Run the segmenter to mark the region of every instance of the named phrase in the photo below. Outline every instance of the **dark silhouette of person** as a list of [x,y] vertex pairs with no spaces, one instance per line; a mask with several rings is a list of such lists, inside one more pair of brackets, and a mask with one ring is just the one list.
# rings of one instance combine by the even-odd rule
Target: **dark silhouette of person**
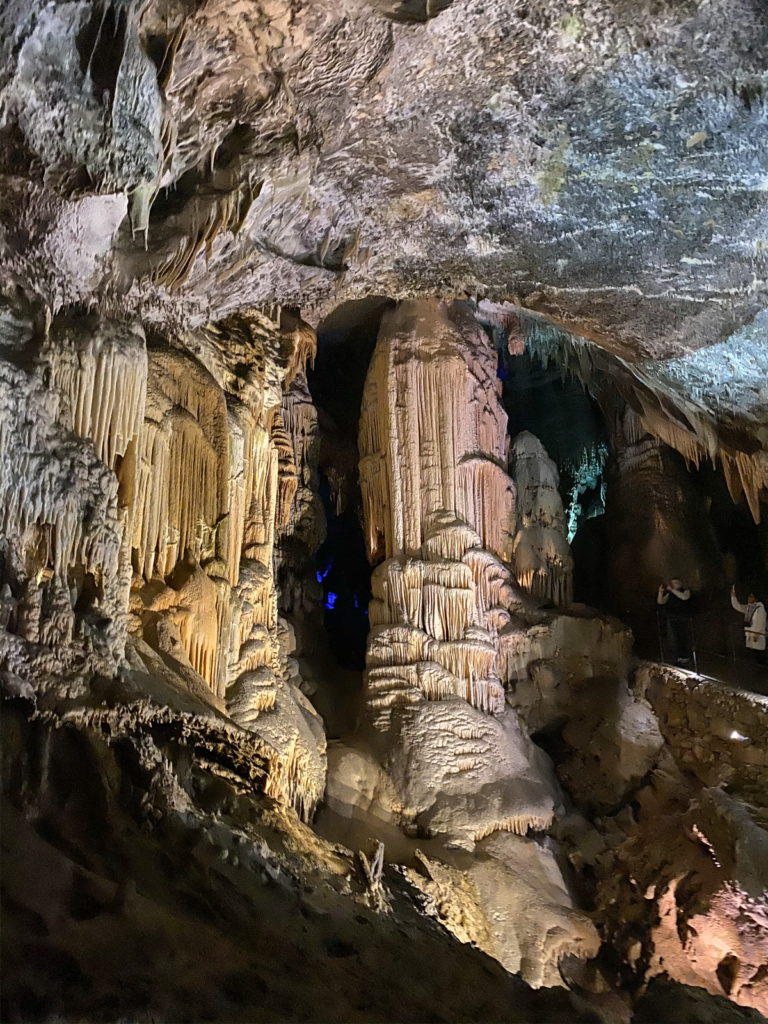
[[680,579],[673,578],[667,583],[662,583],[659,588],[657,596],[657,604],[664,607],[664,615],[675,647],[675,665],[687,666],[693,663],[692,650],[690,636],[690,603],[691,593],[689,589],[684,587]]

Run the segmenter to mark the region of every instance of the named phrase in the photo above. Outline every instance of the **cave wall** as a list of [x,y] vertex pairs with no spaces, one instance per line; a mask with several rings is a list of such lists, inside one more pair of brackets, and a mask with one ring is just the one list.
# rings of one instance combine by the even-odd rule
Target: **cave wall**
[[2,447],[4,506],[3,669],[41,691],[84,693],[91,673],[118,673],[127,653],[135,670],[148,648],[160,656],[185,688],[250,732],[254,748],[271,760],[265,789],[308,816],[323,792],[325,741],[319,719],[287,675],[287,633],[280,621],[272,566],[276,535],[302,516],[290,517],[300,483],[300,498],[312,505],[309,445],[313,415],[297,411],[295,397],[285,401],[291,434],[281,418],[284,386],[289,390],[314,348],[314,331],[286,314],[277,322],[255,312],[187,338],[187,349],[154,336],[147,345],[143,330],[97,317],[58,317],[39,335],[32,324],[20,343],[2,353],[4,409]]
[[630,408],[613,416],[610,427],[612,457],[606,472],[606,526],[609,554],[608,588],[616,613],[642,616],[654,602],[659,583],[678,577],[692,592],[711,594],[724,588],[723,558],[705,503],[705,498],[678,453],[647,433]]

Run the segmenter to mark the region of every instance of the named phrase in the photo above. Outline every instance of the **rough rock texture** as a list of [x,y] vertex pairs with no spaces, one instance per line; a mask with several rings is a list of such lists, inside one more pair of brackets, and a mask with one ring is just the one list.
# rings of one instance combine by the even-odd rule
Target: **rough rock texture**
[[[457,2],[422,25],[390,21],[380,5],[350,0],[325,10],[282,2],[232,12],[218,0],[210,0],[194,11],[160,2],[137,14],[78,3],[64,9],[8,6],[4,31],[4,100],[12,149],[9,268],[52,301],[85,300],[84,285],[72,264],[73,244],[98,271],[90,291],[163,317],[232,312],[244,301],[326,304],[338,288],[346,296],[383,290],[396,297],[411,293],[482,288],[520,296],[602,342],[625,351],[670,355],[720,341],[751,321],[765,302],[764,112],[766,16],[756,0],[650,5],[574,2],[568,6]],[[87,227],[56,235],[78,216]],[[175,288],[170,302],[161,285]]]
[[478,950],[459,943],[420,909],[421,892],[389,868],[384,879],[392,912],[375,912],[365,878],[350,852],[319,839],[291,810],[259,794],[239,771],[231,736],[203,730],[183,732],[145,716],[112,735],[96,718],[60,726],[31,717],[28,701],[4,701],[2,837],[3,854],[2,1017],[5,1021],[90,1020],[213,1020],[422,1021],[428,1018],[513,1021],[573,1021],[586,1009],[583,1000],[563,990],[535,992]]
[[[218,708],[259,737],[253,742],[272,759],[265,783],[270,794],[310,814],[323,792],[325,737],[315,711],[288,678],[286,644],[281,645],[272,560],[277,523],[288,521],[297,483],[291,444],[277,418],[284,379],[289,381],[303,365],[315,341],[311,329],[288,316],[277,322],[255,313],[203,331],[188,341],[200,358],[159,338],[147,347],[143,331],[94,316],[58,317],[41,332],[28,322],[26,335],[12,332],[1,366],[5,394],[2,441],[3,526],[7,615],[3,615],[3,669],[40,690],[66,687],[61,675],[72,672],[71,687],[83,686],[96,671],[112,676],[124,657],[128,629],[133,660],[146,674],[141,645],[148,645],[191,691],[208,690]],[[21,326],[24,316],[10,309],[6,320]],[[281,475],[281,442],[291,458]]]
[[[601,405],[612,433],[611,515],[617,601],[651,600],[660,576],[680,575],[691,585],[718,583],[721,568],[682,464],[711,458],[758,521],[768,493],[766,11],[760,0],[536,0],[410,0],[125,2],[9,0],[2,9],[2,322],[0,326],[0,673],[9,712],[3,717],[4,1019],[595,1019],[629,1021],[635,996],[641,1021],[664,999],[680,1019],[738,1019],[706,991],[765,1008],[766,765],[763,704],[694,677],[629,665],[630,633],[621,623],[571,603],[568,543],[551,463],[528,440],[511,464],[496,351],[542,359],[577,377]],[[373,571],[364,728],[333,747],[325,813],[346,820],[360,863],[305,828],[324,792],[327,741],[298,658],[318,611],[311,559],[324,535],[318,472],[321,425],[303,376],[320,320],[350,300],[387,312],[365,390],[360,435],[362,514]],[[325,431],[323,464],[332,504],[355,515],[354,443]],[[567,984],[582,996],[535,995],[467,944],[472,943],[536,986]],[[699,988],[699,998],[666,984],[664,972]],[[465,946],[424,922],[439,918]]]
[[673,669],[643,662],[635,676],[633,689],[650,703],[669,748],[682,769],[692,773],[703,785],[711,787],[728,786],[747,800],[747,806],[756,823],[765,827],[768,823],[768,700],[765,696],[719,685],[715,680],[688,677]]
[[[632,967],[649,977],[664,974],[767,1013],[768,1007],[768,833],[766,829],[766,698],[734,691],[713,682],[693,680],[689,674],[644,664],[635,676],[635,689],[646,694],[669,744],[635,796],[635,816],[621,811],[604,831],[605,848],[594,846],[590,859],[598,880],[596,903],[604,934]],[[696,720],[695,739],[689,724]]]
[[587,960],[597,954],[600,942],[597,932],[588,917],[573,908],[572,897],[565,884],[551,845],[497,832],[479,843],[478,856],[468,873],[478,890],[480,903],[492,924],[492,931],[500,952],[500,960],[512,973],[519,974],[535,988],[553,987],[563,983],[557,966],[564,955]]
[[626,684],[602,681],[581,689],[569,708],[570,715],[563,731],[563,738],[570,750],[558,768],[559,776],[579,804],[592,810],[616,808],[635,791],[640,783],[656,765],[664,743],[658,722],[648,702],[629,689]]

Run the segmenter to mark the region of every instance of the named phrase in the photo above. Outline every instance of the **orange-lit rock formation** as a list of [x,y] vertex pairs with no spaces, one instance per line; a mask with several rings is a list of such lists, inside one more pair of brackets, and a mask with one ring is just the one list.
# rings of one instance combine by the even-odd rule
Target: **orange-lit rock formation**
[[[279,416],[284,384],[301,371],[314,349],[314,332],[295,318],[252,312],[186,337],[184,346],[154,339],[148,348],[142,330],[93,317],[60,318],[49,326],[29,371],[3,360],[3,535],[13,539],[10,567],[18,594],[5,595],[9,633],[5,666],[42,684],[74,658],[94,657],[109,674],[117,670],[127,643],[159,652],[184,686],[199,694],[208,691],[213,708],[224,709],[253,735],[254,745],[270,765],[265,787],[270,794],[309,815],[323,791],[325,738],[312,707],[287,678],[287,653],[280,641],[272,562],[276,529],[289,521],[298,482],[291,437]],[[87,622],[100,615],[98,634]]]
[[[506,472],[507,418],[499,403],[495,351],[463,303],[406,302],[384,317],[365,387],[360,427],[361,480],[370,560],[385,559],[374,569],[365,685],[368,716],[381,762],[394,786],[397,813],[428,834],[444,836],[451,846],[471,851],[483,838],[508,831],[521,835],[550,826],[560,797],[548,759],[531,743],[505,699],[506,656],[501,652],[499,634],[510,627],[512,611],[524,602],[501,558],[510,556],[516,491]],[[534,920],[497,931],[493,953],[516,972],[527,959],[524,975],[533,985],[551,984],[562,954],[592,955],[598,942],[591,923],[573,908],[563,883],[546,925]],[[524,892],[501,862],[492,860],[495,882],[466,888],[476,893],[473,913],[495,917],[499,906],[525,904]],[[522,855],[546,874],[558,868],[544,866],[542,849],[523,838]],[[553,948],[543,935],[555,920],[561,937]],[[354,792],[351,780],[334,779],[334,790]],[[503,859],[514,863],[518,847],[504,847]]]
[[514,514],[514,487],[504,468],[507,454],[506,416],[499,402],[494,357],[487,337],[462,306],[423,301],[403,304],[385,317],[365,386],[360,428],[360,473],[370,560],[386,557],[373,575],[367,683],[369,705],[380,727],[387,727],[393,706],[454,695],[487,712],[503,712],[503,690],[497,670],[497,632],[510,596],[509,573],[499,559],[507,547]]

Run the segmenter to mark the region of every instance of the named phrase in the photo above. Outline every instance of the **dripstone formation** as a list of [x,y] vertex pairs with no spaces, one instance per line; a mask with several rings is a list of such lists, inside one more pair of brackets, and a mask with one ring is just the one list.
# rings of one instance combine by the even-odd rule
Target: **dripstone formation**
[[[617,3],[606,0],[321,0],[7,2],[2,9],[2,265],[0,275],[0,681],[2,692],[2,899],[0,1017],[5,1021],[599,1021],[604,1023],[759,1021],[768,1016],[768,683],[755,603],[768,601],[768,132],[768,14],[759,0]],[[684,597],[656,605],[674,579]]]

